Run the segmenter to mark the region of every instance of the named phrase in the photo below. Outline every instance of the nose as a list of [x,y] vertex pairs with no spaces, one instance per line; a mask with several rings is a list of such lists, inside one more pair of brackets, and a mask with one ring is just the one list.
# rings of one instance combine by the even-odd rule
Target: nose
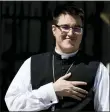
[[73,29],[71,27],[68,33],[69,36],[73,35],[74,33]]

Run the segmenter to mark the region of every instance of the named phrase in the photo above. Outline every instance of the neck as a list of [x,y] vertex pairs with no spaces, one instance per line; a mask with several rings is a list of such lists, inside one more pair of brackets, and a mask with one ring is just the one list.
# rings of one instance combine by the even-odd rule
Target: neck
[[55,47],[55,52],[60,55],[61,55],[61,58],[64,59],[68,59],[69,57],[73,57],[78,51],[78,50],[74,52],[70,53],[68,53],[68,54],[60,51],[56,48]]
[[56,46],[55,49],[59,54],[71,54],[76,52],[80,49],[66,51],[67,50],[63,50]]

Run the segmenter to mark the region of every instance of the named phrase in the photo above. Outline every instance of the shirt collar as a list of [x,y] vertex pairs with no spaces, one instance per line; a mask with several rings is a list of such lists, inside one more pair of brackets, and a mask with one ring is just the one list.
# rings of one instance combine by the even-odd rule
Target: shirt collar
[[71,57],[75,56],[78,51],[78,50],[75,52],[67,54],[65,53],[59,52],[55,47],[55,52],[59,54],[60,56],[61,54],[61,58],[64,59],[69,59],[67,58]]

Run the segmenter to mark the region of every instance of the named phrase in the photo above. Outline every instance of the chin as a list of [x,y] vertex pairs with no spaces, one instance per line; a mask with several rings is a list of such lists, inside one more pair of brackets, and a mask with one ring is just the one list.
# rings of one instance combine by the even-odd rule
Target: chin
[[62,47],[66,49],[73,49],[75,46],[69,43],[70,44],[65,44],[67,43],[63,44],[63,46]]
[[66,53],[70,53],[74,51],[75,49],[75,47],[73,46],[63,46],[63,48]]
[[73,46],[65,46],[62,48],[67,49],[73,49],[75,47]]

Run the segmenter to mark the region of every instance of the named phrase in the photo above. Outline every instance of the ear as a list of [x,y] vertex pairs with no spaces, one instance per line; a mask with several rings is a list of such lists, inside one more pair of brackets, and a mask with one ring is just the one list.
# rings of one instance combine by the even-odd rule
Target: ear
[[52,31],[54,36],[55,36],[55,32],[56,28],[55,25],[52,25]]

